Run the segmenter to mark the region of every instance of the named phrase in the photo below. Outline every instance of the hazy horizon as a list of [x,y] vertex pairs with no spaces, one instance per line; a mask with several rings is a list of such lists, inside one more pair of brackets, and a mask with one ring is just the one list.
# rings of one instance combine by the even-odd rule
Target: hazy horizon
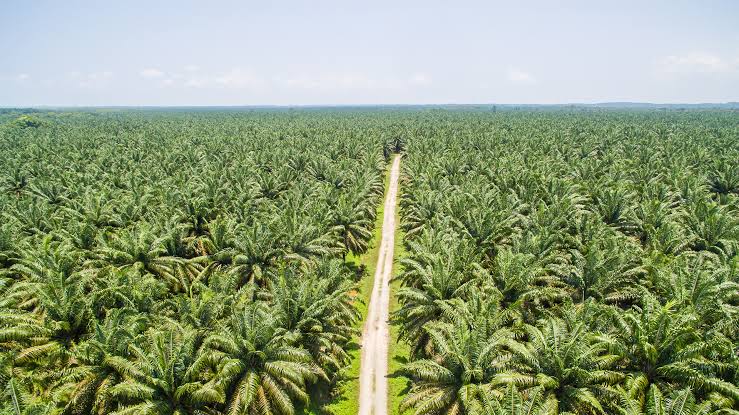
[[11,0],[0,6],[0,45],[4,51],[0,71],[0,107],[64,107],[313,106],[594,104],[599,103],[713,104],[739,101],[739,2],[716,1],[699,4],[685,1],[624,2],[601,4],[583,1],[568,1],[556,6],[547,2],[510,3],[463,1],[455,3],[410,1],[399,4],[383,1],[360,5],[334,1],[264,3],[238,2],[201,3],[165,1],[152,4],[138,0],[119,4],[38,1],[34,3]]
[[25,106],[11,105],[0,105],[0,109],[19,109],[45,110],[106,109],[202,109],[218,108],[229,109],[268,109],[272,108],[279,109],[303,108],[307,109],[318,108],[366,108],[423,107],[437,108],[450,107],[492,107],[496,106],[517,108],[522,107],[582,107],[627,109],[633,107],[657,108],[662,107],[690,108],[695,107],[739,109],[739,101],[715,102],[697,102],[693,103],[675,102],[668,103],[652,102],[635,102],[619,101],[621,102],[565,103],[553,103],[549,104],[533,103],[497,103],[493,102],[487,103],[429,103],[425,104],[409,103],[386,104],[382,103],[344,104],[245,104],[221,105],[217,104],[205,105],[29,105]]

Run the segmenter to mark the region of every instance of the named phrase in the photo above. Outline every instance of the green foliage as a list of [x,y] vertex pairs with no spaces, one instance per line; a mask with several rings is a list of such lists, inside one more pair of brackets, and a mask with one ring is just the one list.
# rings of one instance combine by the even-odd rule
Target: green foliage
[[37,117],[32,115],[24,114],[8,122],[8,126],[12,128],[16,128],[23,129],[31,128],[33,129],[38,128],[44,125],[43,121]]
[[[680,414],[736,413],[739,408],[739,322],[737,265],[739,200],[736,196],[738,143],[735,114],[716,112],[669,113],[611,112],[498,114],[448,113],[425,114],[404,142],[401,212],[405,249],[398,309],[392,318],[413,351],[402,373],[413,381],[400,410],[419,414]],[[473,317],[462,318],[457,310],[468,310]],[[475,307],[481,299],[496,306]]]
[[330,114],[292,116],[288,113],[157,113],[113,112],[102,115],[79,112],[22,116],[0,131],[0,331],[0,414],[204,414],[229,413],[294,414],[310,402],[316,391],[330,391],[341,379],[359,315],[352,293],[362,273],[341,258],[348,253],[359,254],[368,249],[383,188],[385,141],[371,120],[357,114],[353,120]]
[[0,411],[2,414],[295,414],[325,399],[342,379],[359,317],[353,294],[361,271],[343,259],[368,251],[382,195],[385,164],[392,152],[403,152],[400,207],[404,240],[403,272],[397,276],[399,308],[391,318],[412,352],[400,373],[412,380],[401,409],[420,414],[726,414],[739,412],[739,214],[737,116],[727,112],[497,112],[400,110],[304,111],[13,113],[0,130]]

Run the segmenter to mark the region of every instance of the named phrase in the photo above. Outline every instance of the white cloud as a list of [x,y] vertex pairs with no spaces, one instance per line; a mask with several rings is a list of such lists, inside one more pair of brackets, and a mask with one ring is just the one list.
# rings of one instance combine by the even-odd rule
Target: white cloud
[[196,67],[191,66],[182,68],[179,72],[166,72],[155,69],[149,69],[139,72],[142,77],[156,79],[159,86],[163,87],[201,89],[219,89],[250,90],[256,92],[298,90],[332,93],[403,90],[411,86],[425,86],[431,84],[433,80],[429,74],[421,72],[412,73],[409,77],[377,77],[361,72],[348,71],[344,72],[314,73],[287,72],[269,77],[248,68],[238,67],[223,72],[208,72]]
[[[400,78],[388,77],[373,77],[363,73],[355,72],[341,72],[337,73],[313,74],[290,74],[273,78],[272,81],[276,86],[291,89],[300,89],[330,92],[394,90],[399,90],[405,87],[410,83],[411,79],[404,80]],[[426,80],[430,81],[430,77]]]
[[109,71],[90,72],[85,74],[76,71],[69,73],[69,77],[80,87],[85,88],[100,88],[108,85],[114,76],[113,72]]
[[185,87],[194,88],[201,88],[206,86],[209,84],[209,80],[206,78],[194,77],[196,78],[190,78],[185,81],[184,84]]
[[283,86],[290,88],[310,89],[314,89],[320,87],[320,83],[315,79],[302,75],[285,79],[279,78],[275,78],[275,82]]
[[257,76],[252,72],[240,69],[233,69],[212,79],[218,85],[231,88],[257,88],[265,85],[265,80]]
[[409,80],[409,83],[413,85],[424,86],[428,85],[432,83],[432,79],[430,75],[429,75],[425,73],[419,72],[412,75]]
[[21,81],[26,81],[30,79],[30,75],[25,73],[21,73],[16,76],[16,80]]
[[101,72],[95,72],[91,73],[88,75],[88,79],[95,81],[103,81],[111,79],[113,77],[113,73],[110,71],[103,71]]
[[200,70],[200,67],[196,65],[186,65],[184,68],[185,71],[190,72],[196,72]]
[[739,59],[729,60],[713,54],[700,52],[696,52],[683,55],[672,55],[661,58],[658,62],[659,69],[663,72],[672,73],[724,73],[736,71],[739,67]]
[[143,70],[139,73],[142,77],[147,78],[159,78],[165,75],[164,72],[158,69],[154,68],[148,68]]
[[164,86],[181,85],[188,88],[204,88],[213,87],[243,89],[253,89],[263,87],[269,83],[263,78],[250,71],[238,68],[225,72],[213,74],[201,73],[197,73],[199,69],[190,68],[189,73],[184,74],[178,73],[171,74],[161,82]]
[[525,84],[532,84],[536,82],[536,80],[530,73],[514,68],[509,68],[507,75],[509,81],[514,83]]
[[328,87],[338,87],[342,89],[370,89],[377,88],[382,86],[382,81],[371,78],[363,74],[351,73],[346,73],[342,74],[335,74],[325,78],[323,83]]

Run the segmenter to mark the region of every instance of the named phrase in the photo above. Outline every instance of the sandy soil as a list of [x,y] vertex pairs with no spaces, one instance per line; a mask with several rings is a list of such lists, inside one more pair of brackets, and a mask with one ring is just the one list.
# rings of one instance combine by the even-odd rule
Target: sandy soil
[[391,168],[389,185],[384,206],[384,215],[382,229],[382,236],[367,317],[363,328],[360,378],[359,415],[388,415],[387,395],[388,346],[389,338],[389,328],[388,323],[390,298],[389,294],[393,263],[395,236],[395,210],[398,188],[400,157],[396,155]]

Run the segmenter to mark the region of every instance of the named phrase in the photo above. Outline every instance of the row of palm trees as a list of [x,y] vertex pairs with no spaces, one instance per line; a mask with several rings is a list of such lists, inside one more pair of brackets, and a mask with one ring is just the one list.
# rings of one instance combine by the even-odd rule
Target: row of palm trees
[[397,375],[409,377],[409,390],[399,410],[417,414],[739,414],[739,186],[739,145],[735,115],[728,113],[608,113],[428,114],[427,127],[407,136],[400,204],[406,254],[401,260],[399,310],[392,315],[402,340],[411,344],[410,360]]
[[0,128],[0,212],[0,414],[288,414],[311,410],[330,398],[337,383],[342,381],[359,316],[354,291],[364,271],[345,256],[365,253],[372,239],[377,207],[382,199],[386,144],[368,120],[328,114],[256,113],[65,113],[44,115],[44,124],[37,128]]
[[42,123],[10,123],[0,126],[0,384],[0,413],[290,414],[313,409],[342,379],[358,317],[352,291],[363,271],[345,260],[368,249],[382,192],[385,161],[392,152],[407,151],[401,207],[407,254],[403,261],[401,308],[393,317],[413,353],[403,372],[413,383],[402,408],[421,414],[598,413],[732,413],[737,410],[737,274],[737,127],[732,113],[493,113],[420,111],[258,112],[248,113],[82,113],[34,114]]

